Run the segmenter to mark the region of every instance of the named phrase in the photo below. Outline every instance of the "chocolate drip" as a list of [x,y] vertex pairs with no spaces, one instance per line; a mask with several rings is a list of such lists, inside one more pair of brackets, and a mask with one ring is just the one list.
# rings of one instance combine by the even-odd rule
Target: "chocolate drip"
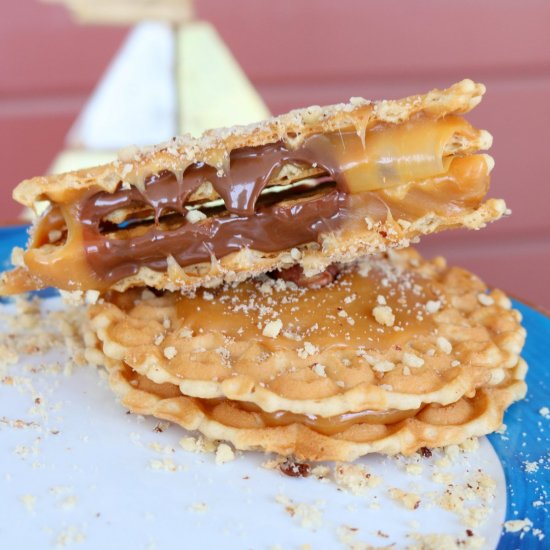
[[[345,186],[340,169],[340,164],[331,152],[334,148],[330,142],[330,138],[321,134],[308,137],[297,150],[291,150],[281,141],[260,147],[245,147],[231,151],[229,167],[226,173],[204,163],[198,163],[188,167],[178,182],[168,171],[147,178],[143,200],[153,207],[157,220],[167,208],[182,213],[186,212],[184,206],[190,196],[204,183],[208,181],[223,200],[226,208],[231,213],[250,216],[254,214],[257,199],[275,172],[288,162],[310,165],[316,163],[336,181],[340,190],[345,191]],[[341,136],[343,141],[359,140],[357,135],[348,132]]]
[[[223,173],[204,163],[191,164],[180,179],[166,170],[147,178],[143,193],[137,189],[121,190],[112,194],[101,192],[82,200],[77,206],[77,216],[82,224],[84,244],[87,260],[94,272],[103,280],[110,283],[135,274],[142,265],[161,272],[167,268],[167,256],[172,255],[181,267],[211,260],[213,256],[219,258],[247,247],[265,252],[275,252],[317,240],[319,233],[337,230],[349,214],[349,198],[339,163],[333,152],[329,136],[315,135],[306,139],[297,150],[292,151],[281,141],[266,146],[241,148],[231,152],[228,173]],[[293,201],[282,204],[257,205],[258,198],[277,169],[290,162],[296,164],[315,165],[329,175],[318,179],[318,183],[330,180],[336,182],[336,189],[327,193]],[[209,181],[224,202],[227,212],[195,224],[184,221],[182,225],[174,229],[159,228],[158,223],[161,217],[170,212],[187,213],[185,205],[189,198],[203,183]],[[119,239],[100,234],[100,222],[113,211],[132,207],[153,208],[156,223],[142,235]],[[348,133],[342,135],[342,143],[360,140],[356,134]]]
[[108,238],[97,231],[97,223],[86,224],[83,235],[87,258],[93,270],[105,280],[111,282],[135,274],[142,265],[155,270],[166,270],[168,256],[172,255],[180,266],[184,266],[212,260],[212,256],[219,258],[246,247],[267,252],[274,252],[303,243],[315,241],[320,232],[336,230],[348,212],[348,196],[335,190],[325,195],[289,206],[275,205],[259,208],[253,216],[226,215],[207,219],[197,224],[186,223],[172,230],[159,228],[154,225],[143,235],[126,239]]

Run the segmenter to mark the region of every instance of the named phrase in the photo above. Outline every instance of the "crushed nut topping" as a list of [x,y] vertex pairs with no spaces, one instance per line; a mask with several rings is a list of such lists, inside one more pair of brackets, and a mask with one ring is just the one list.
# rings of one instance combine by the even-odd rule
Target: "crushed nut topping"
[[262,332],[264,336],[272,338],[276,338],[279,334],[281,330],[283,325],[281,320],[279,319],[273,321],[269,321],[265,326]]
[[177,354],[177,349],[173,346],[169,346],[164,349],[163,354],[166,359],[170,360],[174,358]]
[[442,336],[439,336],[436,341],[438,348],[444,353],[448,355],[452,352],[453,347],[450,341],[446,338]]
[[391,307],[378,305],[378,306],[374,307],[372,311],[373,315],[375,319],[379,324],[384,325],[390,327],[394,325],[395,319],[395,315],[394,315]]
[[279,468],[282,473],[290,477],[308,477],[311,472],[311,467],[309,464],[291,460],[292,459],[288,458],[284,462],[279,465]]

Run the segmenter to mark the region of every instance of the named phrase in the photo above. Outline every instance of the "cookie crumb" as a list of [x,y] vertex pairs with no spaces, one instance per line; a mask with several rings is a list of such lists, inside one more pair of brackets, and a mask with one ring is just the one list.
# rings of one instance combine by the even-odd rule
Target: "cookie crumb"
[[433,300],[429,300],[426,304],[425,308],[427,313],[433,314],[439,311],[441,307],[441,303],[439,300],[435,301]]
[[164,349],[163,354],[166,359],[171,360],[177,355],[177,349],[173,346],[169,346],[165,348]]
[[413,475],[421,475],[423,471],[423,467],[421,464],[415,463],[410,463],[412,464],[408,464],[405,466],[405,470],[408,474]]
[[216,464],[223,464],[235,460],[235,454],[231,447],[224,443],[222,443],[217,447],[215,459]]
[[391,307],[383,305],[379,305],[373,308],[372,313],[377,323],[386,326],[390,327],[394,325],[395,319],[395,315],[394,315]]
[[425,362],[424,359],[423,359],[415,354],[409,352],[405,352],[403,355],[403,363],[407,366],[413,368],[419,368],[423,366]]
[[79,544],[85,541],[85,535],[75,526],[68,526],[59,533],[55,541],[56,547],[61,548],[71,545],[75,544]]
[[392,362],[387,360],[383,360],[378,362],[373,365],[372,369],[377,372],[383,373],[392,371],[395,367],[395,364]]
[[436,341],[438,348],[444,353],[448,355],[451,353],[453,348],[451,342],[446,338],[442,336],[439,336]]
[[521,531],[526,532],[530,530],[533,524],[531,520],[527,518],[523,519],[511,520],[504,522],[504,528],[506,532],[517,532]]
[[325,377],[327,376],[325,370],[326,369],[325,365],[319,363],[315,363],[312,369],[317,375],[321,377]]
[[179,445],[186,451],[196,453],[212,453],[216,451],[217,447],[216,442],[203,436],[195,437],[190,436],[179,439]]
[[158,333],[154,338],[154,343],[156,346],[160,346],[164,340],[165,337],[163,333]]
[[276,338],[279,334],[281,330],[283,325],[281,319],[277,319],[274,321],[269,321],[265,326],[262,332],[264,336],[272,338]]
[[354,494],[362,494],[371,489],[379,485],[382,481],[380,477],[372,474],[363,466],[356,464],[351,464],[337,463],[334,470],[334,482],[340,487]]
[[480,304],[484,306],[490,306],[494,304],[494,300],[490,295],[483,293],[479,293],[481,294],[478,294],[477,298]]
[[280,494],[275,497],[276,502],[283,505],[287,514],[291,517],[296,518],[302,527],[313,530],[315,530],[323,525],[323,513],[318,505],[322,503],[317,503],[314,505],[303,503],[296,503],[284,494]]
[[310,342],[305,341],[307,342],[304,342],[304,346],[298,350],[298,356],[302,359],[306,359],[306,358],[319,352],[319,348]]
[[539,470],[539,466],[537,462],[535,461],[531,461],[531,462],[527,460],[523,462],[524,471],[527,473],[535,473]]
[[391,498],[400,503],[406,508],[410,510],[415,510],[419,508],[421,500],[417,494],[404,491],[398,488],[391,488],[387,491]]
[[196,502],[187,508],[191,511],[199,513],[203,513],[207,512],[208,509],[208,505],[204,502]]

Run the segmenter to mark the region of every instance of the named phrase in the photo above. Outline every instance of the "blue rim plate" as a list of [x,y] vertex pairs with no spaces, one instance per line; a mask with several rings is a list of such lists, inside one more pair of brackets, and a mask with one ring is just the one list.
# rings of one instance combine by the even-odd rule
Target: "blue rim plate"
[[[507,485],[507,505],[506,520],[524,519],[528,518],[532,523],[532,529],[540,530],[541,534],[550,533],[549,505],[550,501],[550,440],[548,436],[550,425],[550,413],[543,408],[550,407],[550,318],[530,307],[518,301],[514,301],[514,306],[523,314],[523,323],[528,333],[526,344],[522,354],[530,368],[527,376],[528,390],[526,399],[513,405],[506,413],[504,421],[507,427],[505,433],[489,435],[489,439],[499,458],[505,473]],[[28,226],[0,227],[0,266],[2,270],[8,268],[11,251],[14,246],[25,246]],[[546,538],[541,539],[531,533],[527,536],[521,532],[503,532],[497,548],[501,550],[510,550],[518,548],[544,548],[547,543]],[[55,291],[50,289],[39,293],[45,297],[55,295]]]

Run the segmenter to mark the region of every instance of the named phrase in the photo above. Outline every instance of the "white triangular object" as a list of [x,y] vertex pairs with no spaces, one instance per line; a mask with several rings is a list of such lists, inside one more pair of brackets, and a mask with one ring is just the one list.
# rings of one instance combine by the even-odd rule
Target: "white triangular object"
[[105,73],[67,136],[67,148],[59,154],[52,164],[50,172],[57,173],[86,167],[116,159],[116,151],[129,145],[147,145],[164,141],[175,135],[188,132],[197,135],[208,128],[253,122],[270,116],[268,109],[213,26],[204,22],[195,22],[182,26],[176,32],[170,25],[149,22],[140,24],[130,34]]
[[118,149],[131,144],[140,146],[147,145],[168,139],[177,133],[177,105],[174,69],[175,36],[171,26],[163,23],[147,22],[136,26],[131,32],[94,91],[67,137],[67,143],[72,147],[103,150]]

